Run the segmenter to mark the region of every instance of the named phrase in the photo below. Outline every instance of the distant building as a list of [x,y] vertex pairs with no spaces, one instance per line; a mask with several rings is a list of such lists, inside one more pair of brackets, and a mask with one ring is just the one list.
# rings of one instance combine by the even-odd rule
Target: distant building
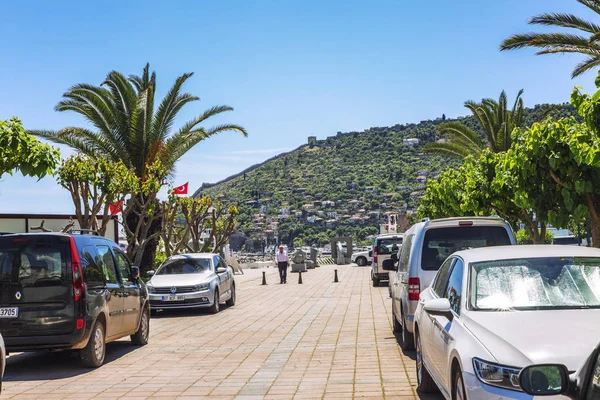
[[426,183],[427,181],[427,177],[424,175],[420,175],[416,177],[416,182],[419,183]]
[[403,139],[403,145],[405,146],[412,147],[419,144],[419,139],[417,138],[411,138],[407,139]]
[[308,145],[312,145],[314,146],[316,144],[317,140],[316,136],[309,136],[308,139]]

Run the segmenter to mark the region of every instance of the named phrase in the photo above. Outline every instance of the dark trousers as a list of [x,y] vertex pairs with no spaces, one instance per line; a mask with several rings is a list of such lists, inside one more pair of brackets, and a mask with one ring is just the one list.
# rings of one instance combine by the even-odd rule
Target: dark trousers
[[287,278],[287,271],[288,263],[286,262],[278,262],[278,265],[280,280],[281,283],[286,282]]

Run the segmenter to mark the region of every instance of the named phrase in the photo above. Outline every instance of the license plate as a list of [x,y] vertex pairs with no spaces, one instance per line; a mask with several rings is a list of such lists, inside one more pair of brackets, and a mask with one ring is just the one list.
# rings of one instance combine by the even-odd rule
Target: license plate
[[185,300],[185,296],[180,295],[178,296],[164,296],[162,297],[162,301],[180,301]]
[[0,308],[0,318],[16,318],[18,317],[19,309],[18,307],[13,307],[7,308],[9,307],[3,307],[5,308]]

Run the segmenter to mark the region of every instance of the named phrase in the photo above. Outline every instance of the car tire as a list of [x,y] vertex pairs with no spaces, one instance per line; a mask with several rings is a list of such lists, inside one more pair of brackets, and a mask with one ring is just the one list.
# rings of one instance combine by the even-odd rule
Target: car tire
[[148,344],[149,338],[149,332],[150,318],[149,313],[147,308],[144,308],[141,316],[140,321],[139,327],[137,332],[130,336],[132,343],[137,346],[143,346]]
[[226,305],[229,307],[231,307],[235,305],[236,297],[236,292],[235,285],[236,284],[232,283],[231,291],[231,295],[230,299],[226,301]]
[[402,316],[402,327],[401,331],[402,335],[402,346],[401,346],[404,351],[412,351],[415,349],[414,340],[414,335],[407,330],[407,324],[405,319],[403,315]]
[[219,296],[219,292],[218,288],[216,289],[215,290],[214,301],[212,306],[209,308],[210,313],[215,314],[219,312],[220,311]]
[[419,335],[417,331],[416,336],[416,355],[415,359],[416,361],[417,383],[417,390],[423,393],[434,393],[438,391],[437,386],[433,380],[426,367],[423,360],[422,353],[421,343]]
[[459,367],[455,372],[453,377],[452,394],[452,400],[466,400],[465,390],[462,373]]
[[80,355],[82,362],[86,367],[93,368],[99,368],[103,363],[105,358],[106,352],[105,329],[104,324],[100,321],[96,321],[93,327],[90,338],[86,346],[80,351]]
[[402,329],[402,325],[399,322],[393,311],[392,312],[392,317],[393,321],[392,322],[393,328],[393,332],[396,333],[400,333]]
[[356,260],[356,264],[359,266],[366,266],[367,262],[366,258],[364,257],[358,257]]

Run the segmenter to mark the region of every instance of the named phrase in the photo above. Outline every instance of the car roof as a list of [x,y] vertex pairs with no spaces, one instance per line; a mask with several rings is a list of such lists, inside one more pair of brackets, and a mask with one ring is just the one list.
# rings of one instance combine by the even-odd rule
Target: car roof
[[377,239],[399,237],[403,237],[404,235],[404,233],[387,233],[389,234],[384,234],[377,236]]
[[432,229],[458,226],[458,224],[456,223],[469,221],[473,222],[473,226],[498,226],[509,227],[509,224],[503,219],[498,216],[465,216],[461,217],[454,217],[435,219],[424,218],[419,222],[411,226],[404,234],[412,234],[424,229]]
[[596,257],[600,258],[600,249],[580,246],[550,245],[515,245],[511,246],[499,246],[485,247],[460,251],[453,254],[462,258],[468,263],[498,260],[505,260],[525,258],[562,257]]
[[186,253],[182,254],[179,254],[168,257],[168,259],[187,258],[211,258],[215,256],[218,256],[218,254],[212,253]]

